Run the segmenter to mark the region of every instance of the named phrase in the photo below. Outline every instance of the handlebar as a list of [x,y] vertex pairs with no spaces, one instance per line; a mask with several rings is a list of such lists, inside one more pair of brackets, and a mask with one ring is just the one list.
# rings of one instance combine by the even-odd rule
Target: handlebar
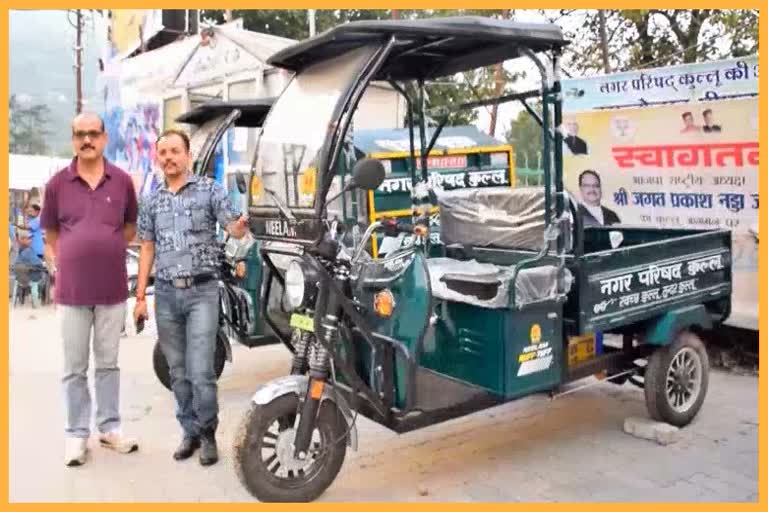
[[354,252],[351,262],[354,263],[358,261],[364,250],[369,240],[375,231],[381,228],[386,236],[395,236],[400,233],[411,234],[415,233],[415,225],[408,223],[398,223],[397,219],[392,218],[381,221],[376,221],[370,224],[364,233]]

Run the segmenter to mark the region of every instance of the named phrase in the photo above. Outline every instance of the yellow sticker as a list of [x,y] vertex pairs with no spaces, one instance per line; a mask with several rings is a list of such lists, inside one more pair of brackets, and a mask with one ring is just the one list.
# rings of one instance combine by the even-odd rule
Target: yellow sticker
[[534,324],[531,326],[530,333],[530,339],[532,344],[538,344],[541,340],[541,328],[539,324]]
[[263,192],[263,182],[259,176],[253,175],[251,180],[250,187],[250,191],[252,199],[256,200],[262,196]]
[[309,167],[301,174],[300,181],[300,193],[303,195],[314,195],[316,188],[316,175],[317,173],[315,167]]
[[310,332],[314,332],[314,319],[308,316],[295,313],[291,317],[289,323],[290,327]]

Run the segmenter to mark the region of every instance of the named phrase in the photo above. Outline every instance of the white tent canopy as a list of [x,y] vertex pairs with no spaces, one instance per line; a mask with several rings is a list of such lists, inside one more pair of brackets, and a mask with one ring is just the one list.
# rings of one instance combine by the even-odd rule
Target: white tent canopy
[[30,190],[37,187],[43,187],[52,176],[70,163],[69,159],[60,158],[35,155],[27,155],[9,154],[9,164],[8,168],[9,186],[9,190]]

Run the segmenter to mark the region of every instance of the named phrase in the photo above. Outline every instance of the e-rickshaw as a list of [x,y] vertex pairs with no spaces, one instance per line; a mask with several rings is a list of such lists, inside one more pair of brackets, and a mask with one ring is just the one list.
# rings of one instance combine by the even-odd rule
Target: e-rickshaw
[[[627,226],[584,227],[563,185],[559,59],[566,42],[558,26],[469,17],[408,21],[355,22],[344,24],[273,55],[269,63],[296,73],[266,119],[251,179],[250,224],[255,237],[268,243],[260,250],[268,273],[262,292],[268,294],[274,280],[283,286],[293,330],[275,331],[294,351],[291,375],[263,384],[255,393],[234,442],[235,468],[242,483],[259,501],[313,501],[331,485],[342,465],[348,447],[357,448],[356,417],[360,414],[401,434],[539,392],[558,393],[563,385],[600,373],[615,383],[630,381],[643,388],[650,416],[677,426],[687,425],[700,410],[707,390],[709,365],[699,333],[726,319],[730,311],[731,263],[729,231],[636,228]],[[541,76],[541,88],[456,106],[466,108],[518,100],[542,125],[544,187],[500,188],[440,192],[430,188],[426,163],[447,116],[432,130],[421,115],[416,138],[414,123],[410,123],[413,218],[409,224],[381,220],[371,223],[362,235],[344,223],[340,207],[361,201],[385,179],[382,163],[364,158],[355,163],[350,177],[334,172],[346,145],[356,106],[371,81],[389,81],[406,99],[411,117],[418,102],[425,111],[425,81],[519,57],[529,58]],[[365,250],[376,231],[414,233],[414,244],[373,260]],[[443,256],[429,256],[428,215],[435,200],[440,204]],[[618,334],[619,344],[596,346],[596,332]],[[407,94],[403,82],[415,82],[416,98]],[[285,274],[277,271],[275,260],[289,261]],[[540,99],[541,117],[526,101]]]
[[[262,266],[257,244],[251,236],[243,240],[228,238],[224,242],[219,271],[220,305],[219,326],[214,362],[216,377],[220,376],[227,361],[232,362],[231,338],[245,346],[252,348],[281,342],[265,327],[258,305],[262,277],[261,272]],[[216,148],[230,127],[260,128],[273,102],[273,97],[249,100],[227,101],[213,100],[179,116],[175,121],[197,127],[191,137],[190,146],[194,161],[194,173],[212,176],[212,166]],[[153,351],[153,368],[158,379],[168,390],[172,389],[168,363],[157,341]],[[235,185],[241,194],[247,193],[247,184],[241,175],[235,175]]]

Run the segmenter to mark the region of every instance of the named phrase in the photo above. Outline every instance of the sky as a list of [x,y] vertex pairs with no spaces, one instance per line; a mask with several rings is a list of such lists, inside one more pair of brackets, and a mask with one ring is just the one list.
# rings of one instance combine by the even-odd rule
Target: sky
[[[51,110],[51,142],[54,152],[67,152],[69,147],[68,124],[74,113],[75,98],[74,57],[75,29],[68,23],[66,11],[38,10],[17,11],[11,10],[9,18],[9,43],[10,55],[9,64],[10,90],[20,101],[33,104],[42,103],[48,105]],[[84,70],[83,74],[85,107],[99,111],[103,108],[97,86],[98,58],[105,41],[104,19],[97,14],[84,30]],[[539,80],[535,79],[537,73],[526,59],[519,59],[504,66],[511,71],[527,70],[529,77],[517,83],[521,91],[540,86]],[[522,108],[518,102],[500,105],[496,136],[502,140],[511,121]],[[514,18],[519,21],[546,21],[542,15],[532,10],[517,10]],[[479,109],[479,118],[476,124],[481,130],[488,131],[490,112],[488,108]]]
[[[9,86],[11,94],[16,94],[19,101],[31,104],[45,104],[51,109],[49,142],[55,153],[69,151],[69,123],[75,112],[75,84],[74,63],[75,29],[69,24],[65,10],[10,10],[9,15]],[[101,105],[97,89],[98,58],[105,38],[102,22],[97,15],[94,24],[88,23],[83,32],[83,52],[84,70],[83,75],[84,97],[86,107],[100,112]]]

